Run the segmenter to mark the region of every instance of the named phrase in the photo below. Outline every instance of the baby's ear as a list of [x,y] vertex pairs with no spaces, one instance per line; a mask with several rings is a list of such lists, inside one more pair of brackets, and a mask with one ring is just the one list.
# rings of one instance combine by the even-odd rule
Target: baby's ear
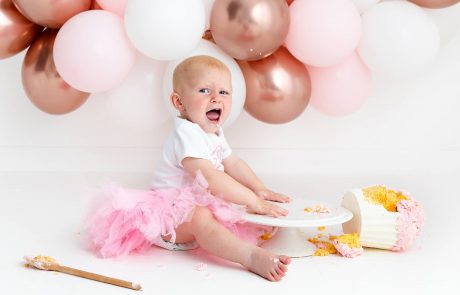
[[172,104],[173,104],[174,108],[180,111],[185,109],[183,104],[178,93],[177,92],[173,92],[171,95],[170,99]]

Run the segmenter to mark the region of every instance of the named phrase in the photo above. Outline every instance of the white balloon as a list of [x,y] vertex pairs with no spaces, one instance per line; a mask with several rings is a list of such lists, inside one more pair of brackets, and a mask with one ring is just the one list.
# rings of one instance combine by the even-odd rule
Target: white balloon
[[203,35],[205,24],[205,9],[202,0],[131,0],[127,2],[124,20],[128,37],[136,48],[145,55],[154,59],[161,60],[173,60],[181,57],[193,50]]
[[358,9],[360,13],[363,13],[374,5],[378,3],[381,0],[352,0]]
[[172,84],[172,80],[174,69],[180,62],[189,57],[197,55],[207,55],[218,59],[228,67],[231,73],[233,94],[232,92],[232,108],[229,116],[223,126],[224,127],[230,126],[239,116],[244,106],[246,94],[246,89],[244,77],[240,68],[233,58],[228,55],[213,43],[206,40],[201,40],[198,46],[188,55],[180,59],[168,63],[163,77],[163,95],[164,101],[173,116],[177,116],[178,114],[177,110],[175,110],[170,101],[170,97],[173,89]]
[[363,60],[374,73],[384,75],[401,76],[412,73],[426,66],[436,55],[440,46],[440,41],[438,29],[433,19],[428,15],[419,7],[413,3],[400,1],[394,1],[390,2],[382,2],[375,5],[363,15],[363,34],[359,45],[358,50]]
[[215,0],[202,0],[205,8],[206,13],[205,20],[206,18],[206,22],[205,29],[209,29],[210,27],[210,14],[212,9],[213,3],[214,5]]
[[121,85],[114,89],[105,93],[106,101],[106,107],[109,114],[114,116],[114,120],[126,126],[134,128],[144,128],[146,129],[161,125],[169,118],[168,113],[161,97],[163,93],[162,78],[167,62],[156,61],[139,54],[131,71]]

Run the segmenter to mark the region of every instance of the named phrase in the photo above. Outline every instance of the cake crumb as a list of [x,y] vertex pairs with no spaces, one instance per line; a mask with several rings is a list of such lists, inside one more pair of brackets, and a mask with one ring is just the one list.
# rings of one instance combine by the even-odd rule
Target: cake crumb
[[262,240],[266,241],[271,239],[272,237],[272,233],[268,232],[266,233],[265,233],[259,236],[261,237],[258,237]]
[[[308,241],[315,245],[316,249],[314,256],[327,256],[322,254],[325,252],[329,253],[326,255],[338,253],[336,249],[332,243],[324,240],[319,240],[324,236],[321,234],[318,235],[312,238],[309,238]],[[315,254],[317,253],[318,255]]]
[[335,240],[336,238],[337,240],[337,236],[333,235],[329,235],[329,238],[327,238],[331,241]]
[[53,264],[57,264],[57,261],[53,258],[49,256],[42,255],[38,255],[32,258],[27,256],[24,256],[25,264],[39,269],[45,270],[49,270],[49,267],[53,265]]
[[312,207],[306,207],[305,206],[304,211],[310,213],[315,213],[319,214],[324,213],[329,213],[332,211],[329,208],[321,204],[319,204]]
[[329,253],[326,249],[316,249],[315,254],[314,252],[313,256],[328,256],[330,255],[330,251]]

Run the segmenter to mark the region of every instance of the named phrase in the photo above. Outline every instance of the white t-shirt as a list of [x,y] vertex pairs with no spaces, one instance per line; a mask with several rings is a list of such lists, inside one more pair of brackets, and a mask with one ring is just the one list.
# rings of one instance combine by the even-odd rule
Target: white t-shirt
[[225,138],[221,127],[218,134],[211,133],[207,133],[197,124],[181,118],[175,117],[175,130],[166,141],[163,147],[162,156],[153,175],[152,188],[179,188],[191,184],[194,179],[185,170],[182,165],[182,160],[187,157],[206,159],[210,161],[216,169],[223,171],[224,169],[222,162],[226,157],[230,156],[232,152]]

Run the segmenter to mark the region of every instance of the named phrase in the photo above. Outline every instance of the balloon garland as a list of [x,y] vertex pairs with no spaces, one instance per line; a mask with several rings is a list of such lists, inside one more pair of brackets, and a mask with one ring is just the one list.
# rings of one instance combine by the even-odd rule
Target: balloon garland
[[[238,80],[237,85],[242,90],[236,99],[237,105],[231,121],[235,120],[243,108],[256,119],[269,123],[286,123],[298,117],[309,106],[328,116],[345,116],[353,113],[365,103],[370,92],[371,77],[375,74],[393,75],[418,70],[427,65],[437,53],[440,45],[438,28],[423,8],[438,9],[457,4],[460,0],[418,0],[381,2],[377,0],[241,0],[69,0],[63,1],[41,0],[0,0],[0,59],[8,58],[28,48],[23,62],[22,79],[26,95],[37,108],[50,114],[64,114],[75,110],[87,100],[91,93],[104,92],[109,93],[128,79],[132,88],[136,79],[127,78],[140,70],[132,71],[134,63],[139,70],[139,61],[151,59],[165,74],[175,64],[187,56],[205,52],[215,55],[230,65]],[[163,81],[163,89],[169,89],[169,81]]]

